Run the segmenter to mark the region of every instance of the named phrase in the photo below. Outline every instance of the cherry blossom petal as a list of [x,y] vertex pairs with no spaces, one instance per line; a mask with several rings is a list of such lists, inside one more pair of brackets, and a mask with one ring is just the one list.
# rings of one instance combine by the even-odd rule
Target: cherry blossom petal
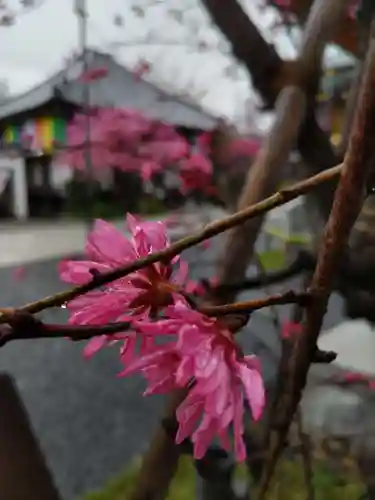
[[75,284],[81,284],[90,282],[94,278],[92,270],[96,270],[100,273],[108,272],[111,268],[105,264],[100,264],[96,262],[90,261],[76,261],[64,260],[59,263],[59,271],[60,279],[68,283]]
[[261,417],[262,413],[265,403],[265,393],[263,381],[261,375],[259,371],[250,369],[249,367],[244,364],[239,364],[238,368],[240,377],[244,386],[245,391],[250,407],[254,420],[257,421]]
[[89,359],[94,355],[107,344],[108,340],[108,339],[107,335],[102,335],[93,338],[89,340],[85,347],[83,351],[85,359]]
[[88,236],[85,250],[85,254],[92,260],[97,262],[110,263],[113,265],[119,265],[136,260],[137,256],[131,243],[125,236],[125,235],[112,225],[100,219],[95,221],[93,229]]

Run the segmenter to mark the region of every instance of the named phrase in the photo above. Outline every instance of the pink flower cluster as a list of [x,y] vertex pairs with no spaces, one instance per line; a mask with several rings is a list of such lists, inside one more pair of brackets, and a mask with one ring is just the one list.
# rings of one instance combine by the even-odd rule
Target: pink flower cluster
[[[188,145],[185,139],[178,134],[172,126],[147,118],[136,110],[112,108],[98,108],[90,110],[91,139],[90,144],[92,160],[95,168],[115,167],[126,171],[139,170],[144,166],[151,162],[160,170],[164,165],[175,162],[188,157]],[[60,161],[74,166],[79,169],[84,169],[85,165],[84,153],[85,147],[85,129],[88,116],[84,113],[78,113],[68,125],[67,136],[67,146],[60,157]]]
[[303,333],[303,325],[292,321],[288,321],[283,323],[281,333],[281,338],[284,340],[294,340]]
[[[171,125],[147,117],[136,110],[113,108],[94,108],[85,113],[77,113],[69,124],[67,131],[67,141],[58,157],[58,162],[84,171],[86,167],[86,142],[87,120],[90,119],[90,155],[94,171],[105,168],[115,168],[125,171],[139,172],[143,180],[149,181],[157,173],[166,173],[169,169],[178,174],[181,184],[180,189],[183,194],[198,190],[208,195],[215,195],[216,191],[213,182],[213,167],[210,159],[212,138],[212,132],[204,132],[197,138],[197,151],[193,152],[186,139]],[[241,138],[231,142],[223,153],[225,161],[229,164],[238,156],[255,156],[260,147],[259,138]],[[107,74],[106,69],[98,67],[80,76],[82,81],[89,82],[102,78]]]
[[[176,414],[179,425],[176,441],[181,442],[189,436],[193,440],[195,458],[202,458],[213,438],[218,437],[226,450],[231,448],[228,429],[233,428],[234,453],[239,461],[245,460],[246,453],[243,437],[244,430],[243,421],[246,399],[254,419],[260,419],[265,400],[264,389],[258,359],[253,355],[245,356],[234,340],[233,335],[223,320],[209,317],[192,308],[184,297],[184,291],[188,285],[188,267],[178,256],[169,263],[161,262],[153,264],[69,302],[67,306],[71,313],[69,323],[84,325],[98,325],[116,321],[128,321],[132,329],[117,334],[98,336],[91,340],[85,348],[85,355],[89,357],[106,345],[119,344],[121,362],[124,367],[119,377],[141,371],[149,386],[144,394],[159,394],[190,386],[189,395],[178,409]],[[64,281],[75,284],[87,283],[99,274],[166,248],[169,244],[165,226],[160,222],[143,222],[128,214],[127,222],[130,238],[125,237],[118,229],[103,221],[98,220],[88,238],[85,250],[86,261],[63,261],[60,266],[60,276]]]
[[[89,110],[90,130],[90,153],[94,169],[115,168],[125,171],[139,172],[144,180],[149,180],[156,172],[164,172],[168,169],[172,168],[180,174],[183,192],[205,189],[212,184],[212,164],[203,154],[191,154],[189,145],[186,139],[178,133],[174,127],[162,122],[150,119],[136,110],[113,108],[98,108]],[[60,154],[58,160],[62,164],[70,165],[81,170],[85,170],[86,126],[88,117],[86,113],[77,113],[69,125],[67,131],[67,142],[64,149]]]

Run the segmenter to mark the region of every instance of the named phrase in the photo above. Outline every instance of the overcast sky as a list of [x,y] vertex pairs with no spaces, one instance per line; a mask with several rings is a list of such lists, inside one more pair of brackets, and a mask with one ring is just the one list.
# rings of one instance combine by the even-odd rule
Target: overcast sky
[[[218,114],[232,117],[238,115],[249,94],[249,83],[244,70],[230,62],[231,58],[223,53],[225,42],[214,30],[210,29],[205,13],[198,7],[200,1],[190,0],[163,0],[86,0],[89,14],[88,31],[89,45],[114,54],[121,61],[133,67],[140,58],[148,59],[153,65],[151,78],[171,87],[177,92],[188,92],[206,107]],[[66,58],[78,45],[78,25],[73,10],[74,0],[34,0],[42,5],[18,17],[16,23],[10,27],[0,27],[0,79],[6,79],[9,83],[11,93],[19,93],[41,81],[60,68]],[[262,29],[266,37],[275,41],[275,33],[268,28],[275,18],[272,12],[262,12],[258,7],[260,0],[247,0],[246,5],[247,10]],[[289,37],[279,33],[277,37],[277,48],[282,56],[293,56],[294,50]],[[154,39],[160,41],[160,45],[137,45],[137,40],[143,41],[150,32]],[[213,49],[198,52],[195,45],[197,40],[202,40]],[[144,17],[133,12],[129,5],[146,6]],[[115,14],[122,14],[124,25],[117,28],[113,22]],[[183,2],[185,15],[182,24],[176,18]],[[125,42],[126,46],[120,49],[114,47],[114,42]],[[8,0],[9,5],[17,7],[19,0]],[[176,9],[175,17],[169,13],[170,9]],[[159,4],[149,8],[150,3]]]

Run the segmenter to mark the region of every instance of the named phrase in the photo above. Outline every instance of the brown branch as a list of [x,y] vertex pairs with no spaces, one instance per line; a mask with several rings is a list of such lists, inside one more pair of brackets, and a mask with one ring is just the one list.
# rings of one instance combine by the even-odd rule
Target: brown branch
[[[255,87],[269,107],[273,106],[281,90],[286,86],[297,83],[297,76],[300,70],[298,62],[294,61],[283,62],[272,45],[266,42],[253,22],[246,14],[237,0],[227,0],[224,10],[221,0],[201,0],[213,21],[230,43],[235,57],[244,64],[247,69]],[[317,122],[314,113],[310,108],[310,101],[308,111],[298,137],[297,146],[308,169],[308,175],[312,175],[337,163],[337,158],[332,148],[327,134],[322,131]],[[317,198],[319,209],[324,217],[328,217],[334,193],[335,184],[331,183],[314,194]],[[330,9],[333,2],[326,2],[326,8]]]
[[311,297],[308,293],[297,293],[293,291],[289,291],[284,293],[279,293],[260,299],[256,299],[248,301],[231,304],[216,306],[208,306],[200,308],[200,311],[209,316],[219,316],[240,313],[250,313],[259,309],[276,305],[282,305],[295,303],[305,305],[308,303]]
[[[164,261],[168,262],[176,255],[237,225],[243,224],[247,219],[261,215],[267,212],[315,189],[321,185],[339,176],[341,171],[341,164],[305,180],[284,188],[269,197],[219,221],[215,221],[196,233],[181,239],[164,250],[152,254],[145,258],[140,259],[130,264],[127,264],[107,273],[103,273],[92,281],[88,283],[25,305],[19,308],[18,312],[38,313],[48,308],[62,305],[78,296],[118,279],[158,261]],[[0,316],[0,323],[7,322],[7,315],[3,313]]]
[[10,321],[10,326],[6,325],[1,325],[0,332],[0,348],[11,341],[20,340],[49,339],[64,338],[68,338],[73,341],[81,341],[88,340],[94,337],[104,335],[111,335],[128,330],[129,326],[129,322],[120,322],[104,325],[65,325],[45,324],[30,315],[26,313],[28,317],[24,317],[23,322],[19,322],[17,326],[14,325],[14,322]]
[[[304,273],[315,270],[316,259],[306,251],[299,251],[295,260],[288,266],[279,270],[267,272],[265,271],[260,271],[256,276],[250,277],[236,283],[223,283],[212,285],[206,278],[199,281],[205,289],[213,296],[217,293],[219,296],[223,293],[229,292],[239,292],[256,288],[261,288],[280,283]],[[200,261],[198,265],[202,265]]]
[[[46,324],[36,318],[27,312],[21,312],[15,309],[12,313],[8,312],[6,320],[9,326],[3,324],[0,333],[0,347],[13,340],[44,339],[69,338],[74,341],[78,341],[87,340],[97,336],[106,335],[110,335],[128,330],[131,325],[129,322],[119,322],[102,325],[68,325]],[[252,300],[219,306],[201,307],[197,310],[208,316],[212,316],[216,317],[234,315],[241,313],[250,313],[260,309],[274,305],[282,305],[292,303],[297,303],[302,305],[306,305],[310,297],[308,293],[296,293],[292,291],[276,294],[265,298]]]
[[375,131],[375,24],[371,30],[371,39],[367,55],[358,103],[348,149],[343,164],[343,170],[335,196],[331,214],[325,229],[324,239],[318,257],[317,265],[309,289],[315,298],[306,309],[306,317],[304,334],[298,338],[291,359],[287,382],[287,390],[277,408],[278,422],[273,421],[269,430],[270,434],[267,463],[260,486],[259,500],[263,500],[268,490],[268,486],[276,464],[282,451],[285,438],[306,384],[308,371],[316,348],[316,344],[322,325],[333,283],[353,225],[360,212],[366,191],[367,183],[375,164],[375,145],[373,139]]
[[[277,118],[255,161],[250,168],[245,187],[239,202],[239,210],[253,204],[268,195],[276,189],[282,177],[282,165],[286,163],[291,149],[297,138],[299,129],[304,119],[310,82],[319,71],[325,43],[329,39],[338,23],[344,14],[345,4],[344,0],[334,0],[330,2],[323,0],[315,0],[307,23],[304,40],[299,55],[300,72],[296,80],[296,85],[285,87],[281,92],[277,101]],[[219,281],[240,281],[243,277],[254,252],[254,248],[264,217],[257,217],[245,223],[243,227],[233,229],[224,250],[225,258],[219,276]],[[233,297],[223,297],[223,302],[232,301]]]
[[356,73],[355,77],[351,83],[349,94],[347,99],[344,118],[341,132],[341,136],[340,143],[338,147],[338,153],[340,158],[344,157],[348,144],[350,135],[350,131],[354,116],[357,103],[360,86],[363,70],[363,61],[358,61],[356,69]]
[[[277,117],[271,132],[262,144],[262,148],[256,159],[250,168],[245,187],[240,199],[238,209],[251,205],[276,190],[282,177],[282,165],[286,163],[291,149],[297,135],[300,123],[304,115],[305,99],[303,91],[296,87],[287,87],[281,93],[278,99],[276,109]],[[253,256],[254,248],[264,217],[256,217],[237,230],[235,228],[230,234],[224,252],[225,258],[222,259],[223,264],[219,272],[219,282],[236,282],[242,279]],[[233,297],[226,296],[221,298],[223,302],[232,301]],[[289,120],[292,115],[294,120]]]
[[[148,450],[143,459],[141,469],[134,486],[132,494],[124,500],[162,500],[167,497],[170,481],[176,473],[179,457],[182,450],[175,444],[174,438],[163,425],[159,425],[157,431],[153,437]],[[172,394],[168,402],[162,421],[174,422],[176,409],[182,403],[188,392],[187,388]]]
[[256,27],[251,21],[237,0],[233,0],[227,1],[224,9],[221,0],[203,0],[202,3],[213,21],[217,27],[230,42],[233,54],[239,61],[245,65],[249,73],[252,77],[255,88],[260,91],[266,103],[272,106],[274,103],[280,88],[274,89],[274,82],[283,66],[283,62],[277,53],[274,47],[266,42]]

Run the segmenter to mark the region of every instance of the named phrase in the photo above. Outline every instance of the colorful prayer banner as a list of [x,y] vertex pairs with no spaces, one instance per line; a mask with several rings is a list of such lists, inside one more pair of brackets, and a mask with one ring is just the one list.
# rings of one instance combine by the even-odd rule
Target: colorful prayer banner
[[66,140],[66,135],[67,123],[64,119],[57,117],[41,117],[34,120],[29,120],[21,126],[8,126],[5,131],[2,137],[2,143],[3,147],[21,147],[31,151],[40,151],[46,154],[51,154],[57,145],[64,145]]

